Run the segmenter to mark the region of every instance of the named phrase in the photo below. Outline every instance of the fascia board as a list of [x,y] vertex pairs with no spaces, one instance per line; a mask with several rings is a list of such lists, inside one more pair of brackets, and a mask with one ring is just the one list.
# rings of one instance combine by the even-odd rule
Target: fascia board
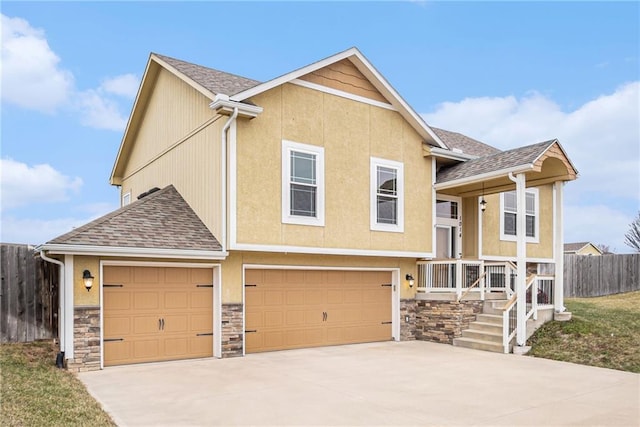
[[455,160],[466,161],[476,159],[478,158],[478,156],[468,155],[470,154],[459,153],[450,150],[444,149],[437,147],[430,147],[429,150],[431,155],[435,157]]
[[437,190],[446,189],[478,182],[487,181],[485,180],[496,178],[507,175],[510,173],[522,173],[527,172],[533,169],[533,165],[529,164],[522,165],[481,174],[442,183],[436,183],[433,187]]
[[218,260],[224,260],[228,256],[228,252],[215,251],[172,249],[156,248],[144,248],[124,247],[102,246],[76,245],[54,244],[45,244],[38,247],[39,250],[44,250],[52,254],[80,255],[95,256],[111,256],[134,257],[189,259]]

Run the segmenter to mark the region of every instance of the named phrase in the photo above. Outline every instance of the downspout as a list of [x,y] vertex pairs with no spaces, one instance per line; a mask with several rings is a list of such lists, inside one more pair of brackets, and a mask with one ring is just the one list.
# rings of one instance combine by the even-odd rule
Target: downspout
[[221,187],[222,210],[221,214],[222,224],[222,236],[221,240],[222,252],[226,252],[227,242],[227,131],[238,115],[238,107],[234,107],[232,114],[224,125],[221,132],[221,159],[222,157],[221,166]]
[[64,272],[64,263],[58,260],[48,257],[44,254],[44,250],[40,250],[39,254],[42,259],[48,262],[56,264],[60,266],[59,271],[59,291],[58,289],[59,296],[58,319],[58,337],[60,350],[56,358],[56,365],[58,368],[62,368],[64,363],[65,336],[64,329],[65,322],[64,321],[64,305],[66,298],[65,299]]

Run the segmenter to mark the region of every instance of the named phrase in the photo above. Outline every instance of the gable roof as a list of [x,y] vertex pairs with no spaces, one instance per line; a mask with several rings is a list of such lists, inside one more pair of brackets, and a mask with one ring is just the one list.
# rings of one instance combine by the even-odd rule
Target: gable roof
[[179,72],[208,90],[214,95],[220,94],[233,95],[251,88],[261,83],[259,81],[195,64],[173,58],[155,53],[152,53],[152,58],[157,58],[169,65]]
[[133,248],[167,249],[175,252],[179,250],[196,251],[221,251],[221,245],[173,186],[169,185],[163,189],[150,194],[141,199],[55,238],[43,245],[43,250],[66,245],[75,246]]
[[437,172],[436,183],[443,183],[467,178],[480,175],[532,165],[547,149],[557,142],[557,140],[551,140],[502,152],[501,152],[471,160],[448,167],[444,168]]
[[459,150],[463,153],[479,157],[482,157],[498,153],[498,152],[502,151],[496,148],[460,133],[438,128],[432,126],[431,128],[445,144],[450,150]]

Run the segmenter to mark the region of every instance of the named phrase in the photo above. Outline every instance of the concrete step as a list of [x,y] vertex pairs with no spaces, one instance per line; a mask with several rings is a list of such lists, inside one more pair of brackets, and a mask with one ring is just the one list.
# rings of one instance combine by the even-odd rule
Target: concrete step
[[500,301],[499,303],[495,304],[494,303],[489,301],[485,301],[483,308],[483,314],[488,314],[499,315],[501,316],[503,311],[502,308],[506,302],[507,301]]
[[501,333],[492,333],[484,331],[480,331],[472,329],[462,330],[462,337],[467,338],[501,344],[503,338]]
[[497,334],[502,334],[502,324],[489,323],[476,321],[470,323],[469,329]]
[[488,351],[500,353],[503,353],[504,351],[502,344],[480,340],[462,337],[463,338],[453,338],[453,346],[463,347],[473,349]]
[[503,322],[503,318],[502,315],[492,314],[488,314],[484,313],[486,314],[478,314],[476,317],[476,321],[485,323],[489,323],[496,324],[502,326]]

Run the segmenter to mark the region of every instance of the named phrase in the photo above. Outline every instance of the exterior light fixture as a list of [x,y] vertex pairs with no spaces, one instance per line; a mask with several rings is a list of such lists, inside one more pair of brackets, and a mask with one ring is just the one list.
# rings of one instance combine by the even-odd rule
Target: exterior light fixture
[[84,270],[83,273],[83,279],[84,285],[88,292],[92,287],[94,278],[89,270]]
[[415,281],[413,276],[411,275],[413,274],[406,274],[406,277],[405,277],[408,283],[410,288],[412,288],[414,285]]
[[484,181],[482,184],[482,194],[480,202],[479,201],[481,212],[483,213],[485,212],[487,203],[485,199],[484,198]]

